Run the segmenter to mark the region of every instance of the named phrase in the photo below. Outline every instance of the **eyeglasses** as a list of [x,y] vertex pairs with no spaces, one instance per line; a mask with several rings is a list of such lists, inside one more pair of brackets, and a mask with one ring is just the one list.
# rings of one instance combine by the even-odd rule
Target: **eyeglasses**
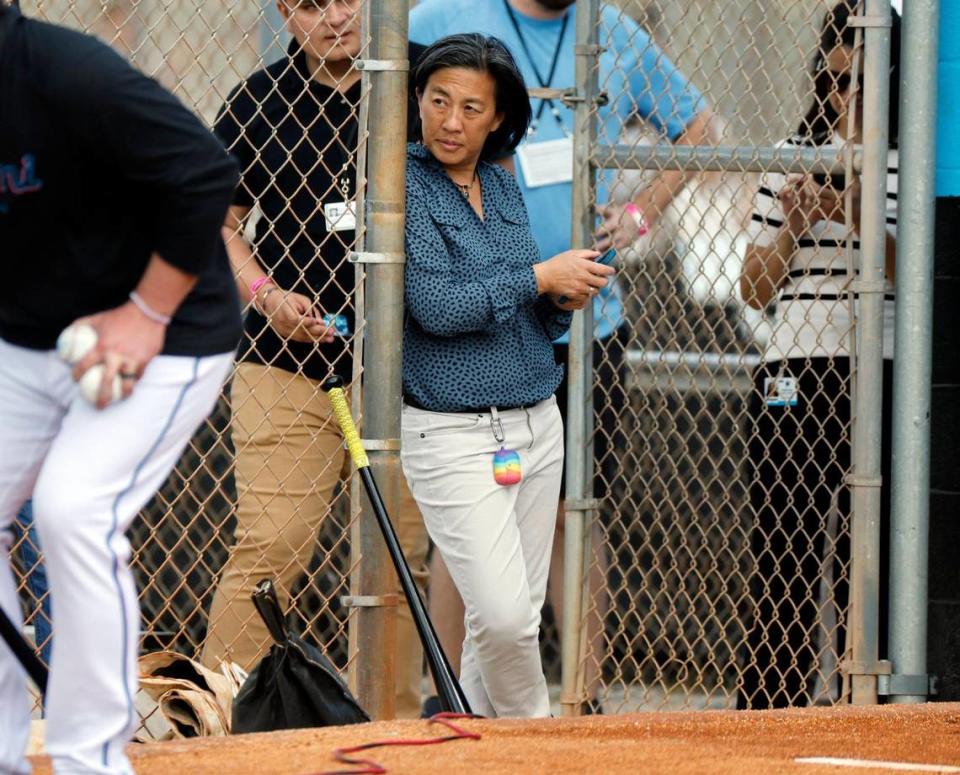
[[[840,94],[845,94],[849,89],[852,81],[851,74],[847,72],[838,73],[833,71],[828,71],[835,82],[837,90]],[[859,73],[857,79],[858,91],[863,91],[864,81],[862,73]]]
[[345,6],[352,6],[356,4],[358,0],[288,0],[288,6],[293,10],[310,10],[323,11],[329,9],[331,5],[337,2]]

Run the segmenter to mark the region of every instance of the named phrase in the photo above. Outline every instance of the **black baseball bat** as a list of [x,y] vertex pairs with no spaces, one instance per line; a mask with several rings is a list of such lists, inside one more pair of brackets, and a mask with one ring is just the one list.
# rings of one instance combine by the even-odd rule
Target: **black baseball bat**
[[334,376],[323,382],[323,389],[327,392],[354,464],[357,468],[385,541],[423,646],[429,667],[435,683],[442,709],[447,712],[462,714],[471,714],[470,706],[443,650],[419,593],[369,466],[369,462],[349,409],[341,378]]
[[2,609],[0,609],[0,635],[43,695],[46,693],[48,676],[47,668]]

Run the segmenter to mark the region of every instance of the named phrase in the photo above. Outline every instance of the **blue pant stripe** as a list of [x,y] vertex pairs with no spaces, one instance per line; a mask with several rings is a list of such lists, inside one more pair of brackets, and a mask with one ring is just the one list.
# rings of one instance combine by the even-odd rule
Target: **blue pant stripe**
[[[119,522],[118,511],[121,499],[133,489],[143,468],[162,442],[183,402],[188,391],[197,381],[200,357],[194,359],[193,373],[190,379],[183,387],[171,411],[156,440],[135,468],[128,485],[116,496],[112,508],[112,524],[106,538],[108,551],[113,558],[113,575],[120,605],[122,624],[122,674],[128,709],[127,726],[131,725],[135,708],[134,699],[129,685],[125,661],[128,647],[127,636],[128,625],[127,612],[123,598],[123,593],[119,577],[120,560],[112,548],[112,540],[118,528]],[[108,760],[110,741],[106,741],[103,747],[102,759],[104,766],[108,766]]]

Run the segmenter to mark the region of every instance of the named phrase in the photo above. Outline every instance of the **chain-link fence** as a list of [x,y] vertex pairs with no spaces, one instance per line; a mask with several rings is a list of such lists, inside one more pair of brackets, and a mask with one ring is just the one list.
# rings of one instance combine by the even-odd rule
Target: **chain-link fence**
[[[590,203],[638,201],[651,230],[620,250],[619,302],[594,346],[592,426],[587,443],[594,449],[584,494],[600,498],[591,529],[589,596],[583,615],[566,617],[571,638],[581,642],[577,698],[597,699],[607,713],[642,708],[835,703],[850,694],[841,665],[850,651],[851,474],[859,299],[876,290],[860,285],[859,202],[868,198],[853,169],[861,169],[858,102],[866,58],[817,57],[829,0],[633,1],[602,7],[592,0],[576,4],[603,51],[577,50],[593,59],[585,83],[549,85],[578,91],[594,130],[577,123],[574,142],[589,166],[574,173],[597,183]],[[349,551],[359,509],[342,482],[343,450],[318,383],[331,369],[356,382],[364,324],[362,273],[348,258],[363,249],[364,162],[369,81],[346,64],[365,57],[370,41],[360,32],[361,0],[326,3],[229,3],[212,0],[23,0],[25,13],[96,33],[170,88],[209,122],[241,161],[244,179],[231,215],[230,254],[246,292],[247,332],[231,387],[170,478],[130,531],[143,612],[144,649],[170,648],[211,663],[228,656],[249,667],[268,642],[246,600],[253,581],[274,576],[291,603],[290,624],[318,644],[342,668],[352,659],[341,596],[368,594],[349,579],[361,564]],[[327,5],[350,15],[357,37],[341,37],[340,52],[287,53],[290,33],[306,35],[308,17]],[[45,615],[27,531],[14,551],[35,629]],[[413,564],[418,566],[419,518],[407,499],[399,530]],[[864,50],[855,24],[831,21],[841,48]],[[318,307],[337,332],[333,342],[319,342],[309,311]],[[896,156],[891,153],[887,183],[888,224],[896,211]],[[545,642],[548,674],[555,675],[559,653],[551,635]],[[806,175],[823,207],[815,209],[797,181]],[[793,229],[785,259],[778,252],[784,229]],[[564,121],[574,128],[575,113],[557,102]],[[575,210],[575,219],[595,228],[594,215]],[[839,108],[852,119],[834,126]],[[320,59],[330,64],[314,79]]]
[[[364,325],[360,273],[348,256],[361,249],[364,176],[358,177],[367,136],[363,106],[371,90],[352,63],[364,56],[361,1],[229,3],[206,0],[25,0],[21,7],[27,15],[94,33],[176,94],[207,121],[241,163],[242,181],[225,229],[231,261],[240,280],[247,321],[235,371],[214,414],[196,435],[167,484],[143,511],[131,529],[134,567],[142,605],[143,650],[172,649],[216,667],[220,659],[231,659],[249,670],[270,641],[249,600],[252,587],[262,577],[274,578],[284,605],[289,601],[289,626],[316,644],[342,669],[348,664],[346,596],[353,567],[349,540],[359,507],[351,505],[342,440],[320,384],[331,372],[341,375],[347,384],[359,379],[360,365],[352,359],[353,344]],[[47,639],[48,600],[26,515],[21,540],[13,549],[37,639]],[[332,28],[341,35],[335,44],[323,41]],[[298,54],[288,43],[295,38],[306,44]]]
[[[600,310],[594,347],[592,444],[594,481],[585,486],[600,499],[592,526],[582,663],[576,677],[576,696],[612,712],[661,707],[764,707],[838,702],[850,696],[842,665],[850,653],[852,427],[861,269],[859,204],[865,179],[853,175],[850,159],[868,121],[887,123],[886,115],[863,117],[862,9],[853,0],[836,13],[830,0],[806,0],[673,3],[637,0],[598,8],[590,31],[600,48],[577,92],[604,97],[576,133],[589,161],[599,201],[635,202],[651,228],[644,236],[628,230],[618,281],[623,315]],[[886,176],[872,181],[886,187],[886,224],[892,241],[896,220],[896,152],[890,151]],[[888,263],[884,294],[885,357],[892,356],[892,268]],[[845,168],[828,176],[809,165],[838,158]],[[595,227],[591,214],[578,212],[574,219]],[[795,152],[806,153],[806,163],[791,164]],[[683,144],[701,146],[684,156]]]

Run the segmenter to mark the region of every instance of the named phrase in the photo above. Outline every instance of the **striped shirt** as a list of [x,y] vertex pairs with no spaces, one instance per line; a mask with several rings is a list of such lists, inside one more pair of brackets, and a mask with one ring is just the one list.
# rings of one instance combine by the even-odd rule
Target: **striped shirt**
[[[772,335],[764,355],[766,361],[810,357],[848,357],[852,324],[851,307],[856,311],[858,304],[855,295],[848,292],[851,280],[860,268],[859,235],[842,224],[822,219],[808,229],[800,238],[778,299]],[[785,221],[784,213],[777,195],[783,186],[797,176],[769,172],[763,174],[755,195],[753,211],[748,230],[748,241],[760,249],[773,243]],[[888,235],[896,237],[897,183],[897,150],[888,151],[887,174],[886,219]],[[887,280],[884,294],[883,347],[884,358],[893,358],[894,315],[895,305],[894,286]],[[780,148],[811,144],[799,137],[780,142]],[[833,135],[825,147],[840,150],[844,140]],[[847,240],[852,240],[852,253],[848,267]]]

